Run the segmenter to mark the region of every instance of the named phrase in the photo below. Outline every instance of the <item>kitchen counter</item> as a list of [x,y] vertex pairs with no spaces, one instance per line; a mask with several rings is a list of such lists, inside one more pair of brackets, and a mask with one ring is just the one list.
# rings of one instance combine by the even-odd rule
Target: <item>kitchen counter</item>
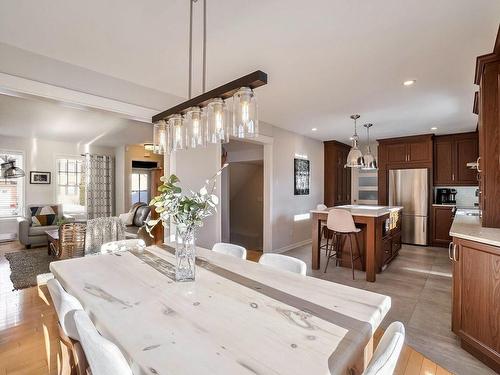
[[[345,209],[351,212],[352,216],[380,217],[388,214],[393,211],[403,210],[403,207],[399,206],[381,206],[359,205],[343,205],[341,206],[336,206],[331,208],[338,208]],[[311,213],[321,213],[325,212],[325,210],[312,210]]]
[[467,212],[473,210],[458,210],[451,227],[450,232],[450,236],[469,240],[496,246],[500,246],[500,229],[496,228],[485,228],[481,226],[480,220],[479,216],[468,215]]

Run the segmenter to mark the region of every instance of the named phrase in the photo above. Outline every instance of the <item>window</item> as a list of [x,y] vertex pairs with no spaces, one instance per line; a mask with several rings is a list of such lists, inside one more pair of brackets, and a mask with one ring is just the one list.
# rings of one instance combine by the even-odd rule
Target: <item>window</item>
[[76,213],[85,211],[85,185],[82,177],[83,173],[83,161],[80,159],[57,159],[57,202],[63,205],[63,212]]
[[138,202],[142,202],[149,203],[149,171],[132,170],[131,178],[131,205]]
[[[23,193],[25,177],[10,179],[4,179],[0,178],[0,218],[5,218],[21,216],[24,214],[23,209]],[[22,153],[10,152],[4,152],[0,150],[0,154],[2,157],[6,156],[10,159],[15,159],[15,166],[24,170],[24,162]]]

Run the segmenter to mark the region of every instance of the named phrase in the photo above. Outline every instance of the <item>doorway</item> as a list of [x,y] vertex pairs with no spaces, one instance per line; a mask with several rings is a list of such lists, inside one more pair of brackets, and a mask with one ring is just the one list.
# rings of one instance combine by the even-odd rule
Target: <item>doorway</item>
[[224,169],[221,178],[221,197],[222,241],[239,245],[244,247],[250,252],[263,252],[264,242],[264,148],[262,144],[231,140],[228,144],[222,145],[222,154],[229,166]]

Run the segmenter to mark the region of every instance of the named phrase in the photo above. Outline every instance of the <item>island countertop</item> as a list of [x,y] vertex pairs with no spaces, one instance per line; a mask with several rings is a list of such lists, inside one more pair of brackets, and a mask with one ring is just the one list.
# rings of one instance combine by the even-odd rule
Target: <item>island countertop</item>
[[[345,209],[351,212],[352,215],[358,216],[375,217],[379,217],[388,214],[393,211],[398,211],[404,208],[400,206],[381,206],[359,205],[343,205],[341,206],[336,206],[332,208],[338,208]],[[325,210],[311,210],[311,213],[320,213],[325,212]],[[330,209],[329,207],[326,211]]]

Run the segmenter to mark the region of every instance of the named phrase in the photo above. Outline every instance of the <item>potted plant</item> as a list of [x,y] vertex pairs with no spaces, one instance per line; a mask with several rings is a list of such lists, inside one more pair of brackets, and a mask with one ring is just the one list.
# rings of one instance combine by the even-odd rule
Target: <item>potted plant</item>
[[161,178],[162,184],[157,190],[161,193],[152,199],[150,204],[159,215],[158,219],[149,220],[146,225],[146,229],[150,235],[153,228],[161,222],[163,226],[167,228],[171,225],[175,225],[176,235],[176,242],[175,255],[176,259],[175,270],[175,277],[176,281],[192,281],[195,279],[196,233],[197,229],[203,226],[203,220],[217,212],[218,198],[214,193],[216,186],[216,179],[227,165],[225,163],[224,166],[196,192],[190,191],[189,195],[183,195],[181,187],[178,185],[180,181],[176,175],[164,176]]

